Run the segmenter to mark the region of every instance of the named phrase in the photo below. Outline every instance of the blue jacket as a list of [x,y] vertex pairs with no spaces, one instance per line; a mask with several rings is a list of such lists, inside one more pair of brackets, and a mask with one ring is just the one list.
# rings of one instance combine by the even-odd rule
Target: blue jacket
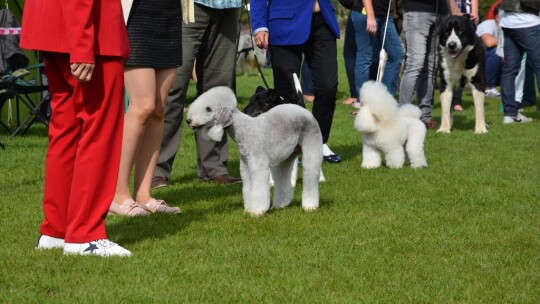
[[[251,25],[254,32],[261,29],[267,29],[269,34],[269,45],[301,45],[305,43],[310,35],[312,15],[315,0],[250,0],[250,9]],[[334,9],[330,0],[318,0],[319,6],[323,17],[326,23],[337,39],[340,35]]]

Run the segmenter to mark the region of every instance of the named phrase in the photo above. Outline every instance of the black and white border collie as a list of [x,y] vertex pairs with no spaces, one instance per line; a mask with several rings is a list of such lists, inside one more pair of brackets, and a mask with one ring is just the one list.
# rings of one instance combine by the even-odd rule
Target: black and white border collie
[[440,94],[442,118],[440,127],[437,132],[450,133],[452,123],[450,109],[454,89],[465,86],[466,81],[471,88],[474,101],[475,113],[475,133],[480,134],[487,133],[484,114],[484,104],[486,84],[485,67],[485,56],[483,47],[480,39],[475,32],[475,26],[469,15],[456,16],[452,15],[444,18],[441,22],[440,32],[441,62],[441,75]]

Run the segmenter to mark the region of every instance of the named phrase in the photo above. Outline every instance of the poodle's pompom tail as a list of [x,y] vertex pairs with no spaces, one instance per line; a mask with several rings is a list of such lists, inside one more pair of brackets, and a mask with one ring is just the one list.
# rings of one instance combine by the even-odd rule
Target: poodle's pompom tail
[[399,107],[399,111],[401,115],[401,116],[410,118],[419,119],[420,119],[422,114],[420,109],[416,106],[412,104],[404,104],[406,105],[402,105]]
[[360,97],[362,105],[366,105],[369,106],[371,112],[376,119],[383,121],[394,118],[397,114],[398,107],[397,102],[394,98],[388,91],[385,85],[379,82],[371,81],[366,81],[362,86],[360,90]]
[[207,134],[208,138],[214,141],[219,142],[221,141],[223,137],[224,131],[223,127],[220,125],[214,125],[209,129]]

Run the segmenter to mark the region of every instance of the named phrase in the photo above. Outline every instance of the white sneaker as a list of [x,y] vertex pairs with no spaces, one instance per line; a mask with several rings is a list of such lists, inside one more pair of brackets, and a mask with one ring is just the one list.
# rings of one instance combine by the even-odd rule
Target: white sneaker
[[525,116],[520,113],[518,113],[517,116],[513,117],[509,116],[504,116],[503,121],[504,124],[521,123],[529,123],[533,121],[533,119]]
[[112,242],[107,239],[98,240],[86,243],[65,243],[64,250],[64,255],[96,255],[104,257],[119,256],[131,256],[132,254],[130,251],[113,242]]
[[499,91],[495,88],[488,88],[485,92],[486,97],[495,98],[499,98],[501,95]]
[[64,248],[64,243],[65,245],[64,239],[58,238],[53,237],[45,235],[40,235],[37,242],[36,249],[59,249]]

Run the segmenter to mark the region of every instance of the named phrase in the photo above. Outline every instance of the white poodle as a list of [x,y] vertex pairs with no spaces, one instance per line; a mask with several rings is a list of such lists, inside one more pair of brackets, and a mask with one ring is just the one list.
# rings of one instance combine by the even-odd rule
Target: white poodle
[[291,172],[297,156],[302,152],[303,180],[302,207],[307,211],[315,210],[319,204],[319,177],[322,161],[322,136],[317,121],[309,111],[297,105],[287,104],[277,106],[257,117],[251,117],[236,109],[237,103],[234,93],[228,87],[216,87],[199,96],[190,106],[187,115],[187,122],[190,127],[200,132],[200,134],[216,141],[220,141],[225,129],[237,144],[240,157],[240,172],[243,182],[244,209],[253,216],[263,215],[270,208],[270,173],[274,179],[274,187],[273,208],[282,208],[288,206],[293,198],[294,190],[291,180]]
[[405,161],[405,153],[410,162],[412,168],[426,167],[427,163],[424,153],[424,141],[427,129],[420,119],[421,113],[418,107],[410,104],[399,106],[396,101],[384,85],[379,82],[367,81],[360,90],[361,106],[354,122],[355,128],[362,133],[362,167],[367,169],[381,167],[381,153],[384,153],[386,166],[390,168],[401,168]]

